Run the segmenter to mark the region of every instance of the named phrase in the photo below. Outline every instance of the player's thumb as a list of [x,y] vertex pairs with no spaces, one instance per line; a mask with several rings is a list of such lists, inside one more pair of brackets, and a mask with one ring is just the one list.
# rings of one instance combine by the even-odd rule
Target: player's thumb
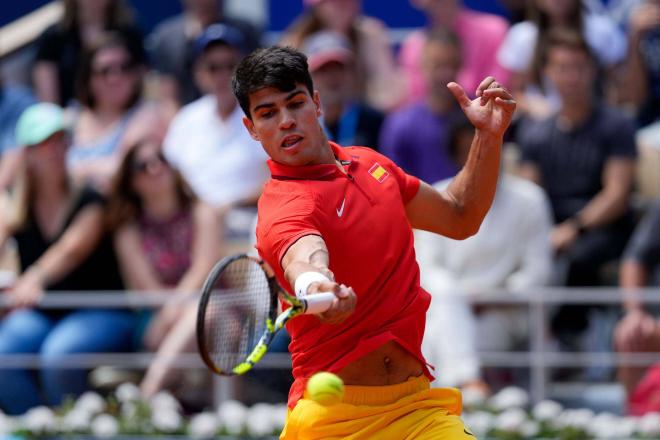
[[455,82],[451,82],[447,84],[448,88],[462,108],[469,106],[471,102],[464,90],[460,85]]

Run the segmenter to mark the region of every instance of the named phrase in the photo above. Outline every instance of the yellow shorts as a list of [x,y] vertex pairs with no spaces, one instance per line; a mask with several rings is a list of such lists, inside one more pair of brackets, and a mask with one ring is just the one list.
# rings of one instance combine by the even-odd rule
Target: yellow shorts
[[286,425],[279,440],[345,439],[356,440],[360,439],[395,440],[427,439],[440,440],[475,440],[475,436],[464,425],[460,418],[461,410],[461,396],[459,390],[452,388],[431,389],[427,377],[421,376],[400,384],[388,386],[345,386],[345,398],[342,403],[330,406],[324,406],[310,399],[306,394],[288,414]]

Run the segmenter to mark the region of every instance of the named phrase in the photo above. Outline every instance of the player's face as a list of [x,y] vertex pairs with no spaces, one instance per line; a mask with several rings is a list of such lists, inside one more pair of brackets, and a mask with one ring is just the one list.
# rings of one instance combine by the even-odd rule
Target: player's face
[[298,84],[294,90],[285,92],[272,87],[267,87],[250,94],[250,112],[252,119],[244,118],[244,123],[253,139],[259,141],[268,155],[275,161],[286,165],[297,166],[327,163],[327,142],[320,125],[318,119],[321,114],[319,92],[315,92],[312,97],[305,86]]

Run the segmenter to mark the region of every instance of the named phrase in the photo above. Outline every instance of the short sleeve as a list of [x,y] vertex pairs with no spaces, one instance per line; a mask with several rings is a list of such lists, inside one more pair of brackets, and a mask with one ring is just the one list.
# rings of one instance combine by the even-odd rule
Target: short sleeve
[[281,262],[288,249],[300,238],[307,235],[321,235],[316,221],[314,221],[313,215],[315,208],[315,203],[311,193],[288,193],[282,190],[274,191],[266,190],[259,201],[257,229],[256,234],[257,238],[256,247],[261,257],[277,271],[281,266]]
[[420,184],[421,184],[419,178],[408,174],[395,163],[388,158],[379,154],[382,158],[382,163],[391,174],[396,179],[402,199],[404,205],[411,201],[416,195],[419,190]]
[[608,124],[609,133],[606,139],[608,146],[608,157],[636,158],[637,154],[635,139],[635,131],[634,124],[632,119],[618,112],[613,111]]

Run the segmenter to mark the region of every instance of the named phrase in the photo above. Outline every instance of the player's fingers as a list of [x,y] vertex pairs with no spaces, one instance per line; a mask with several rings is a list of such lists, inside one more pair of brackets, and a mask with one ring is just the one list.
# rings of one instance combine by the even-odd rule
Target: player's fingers
[[471,103],[471,101],[467,95],[462,87],[458,84],[454,82],[449,82],[447,86],[459,104],[463,108],[468,107]]
[[513,98],[509,91],[503,87],[499,86],[501,87],[490,88],[483,91],[482,95],[482,99],[490,99],[498,97],[509,100]]
[[515,111],[517,105],[515,100],[501,99],[503,98],[497,97],[495,100],[496,104],[504,108],[508,111],[512,112]]
[[491,76],[489,76],[482,80],[482,81],[477,88],[476,93],[477,98],[482,96],[483,91],[490,87],[495,82],[495,78]]

